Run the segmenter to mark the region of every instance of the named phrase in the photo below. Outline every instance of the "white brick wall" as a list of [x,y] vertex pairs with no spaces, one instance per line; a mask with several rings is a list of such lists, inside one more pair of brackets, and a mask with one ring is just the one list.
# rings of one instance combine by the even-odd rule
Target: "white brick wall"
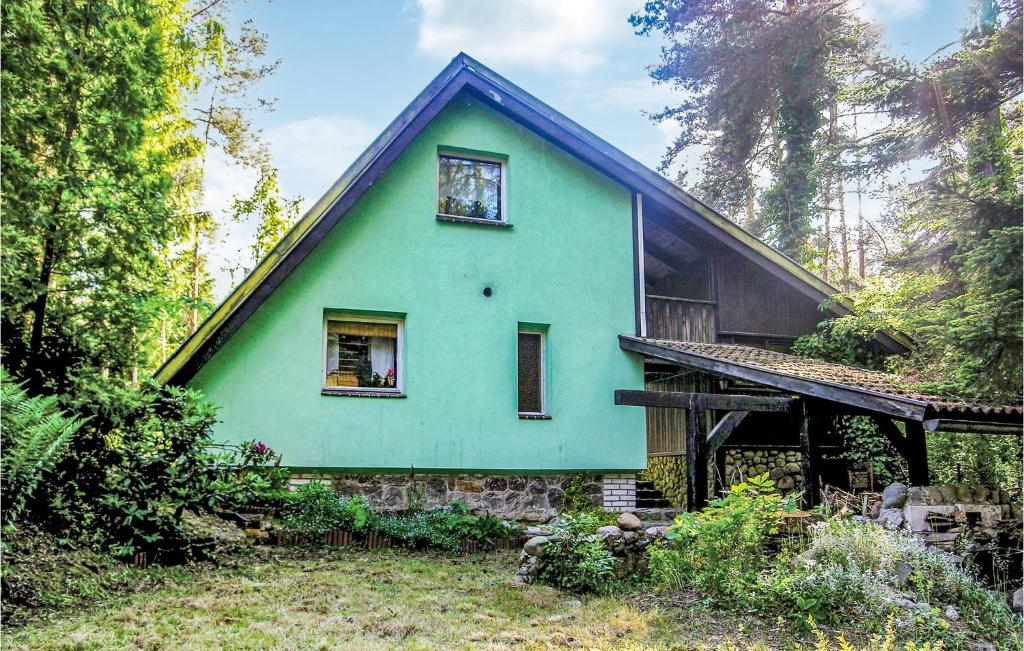
[[603,476],[603,507],[609,511],[629,511],[636,508],[636,480],[634,474],[609,474]]

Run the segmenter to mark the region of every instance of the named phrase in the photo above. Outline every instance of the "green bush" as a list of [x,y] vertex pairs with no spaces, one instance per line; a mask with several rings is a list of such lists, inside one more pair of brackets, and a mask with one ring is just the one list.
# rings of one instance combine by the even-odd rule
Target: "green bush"
[[321,482],[308,482],[301,485],[286,497],[280,516],[282,526],[289,530],[306,533],[321,534],[328,531],[341,529],[358,533],[364,531],[373,513],[365,497],[357,496],[347,499],[339,495],[329,486]]
[[184,511],[213,512],[221,507],[224,497],[221,470],[211,449],[211,428],[215,420],[215,408],[196,391],[146,382],[137,388],[119,387],[100,380],[82,383],[73,399],[75,411],[89,418],[75,437],[51,477],[52,500],[34,505],[34,517],[60,535],[106,548],[119,557],[142,551],[158,552],[152,558],[173,559],[189,548],[189,543],[180,525]]
[[[836,623],[859,621],[879,630],[887,618],[895,617],[917,637],[933,630],[940,631],[951,646],[965,646],[968,635],[971,639],[989,639],[1002,648],[1020,648],[1019,619],[1014,617],[1003,599],[985,588],[971,570],[963,568],[949,553],[927,546],[912,535],[850,520],[835,520],[817,524],[812,531],[812,543],[799,566],[780,565],[765,577],[761,588],[799,622],[811,614],[815,620]],[[962,626],[955,629],[940,618],[940,606],[953,605],[959,613]],[[910,595],[920,604],[934,604],[931,608],[919,610],[909,605],[904,595]]]
[[0,521],[6,530],[16,522],[45,475],[52,472],[74,435],[83,424],[78,418],[66,416],[58,409],[56,396],[28,396],[22,384],[14,383],[4,369],[0,366],[0,413],[2,417],[0,428],[0,447],[3,451],[3,462],[0,468],[0,488],[4,501]]
[[544,554],[544,563],[538,576],[541,580],[569,591],[583,593],[587,592],[606,593],[614,588],[613,571],[613,556],[596,530],[600,525],[599,520],[592,515],[585,513],[577,515],[565,515],[556,527]]
[[460,551],[464,540],[474,540],[485,544],[518,533],[518,529],[509,526],[494,516],[477,516],[469,514],[467,505],[458,500],[443,508],[402,513],[374,512],[364,497],[358,496],[347,499],[338,495],[328,486],[319,482],[310,482],[300,486],[296,491],[289,495],[281,512],[281,523],[284,528],[295,531],[318,534],[331,530],[339,529],[360,533],[372,531],[388,536],[395,542],[410,547],[431,547],[453,552]]
[[572,476],[568,485],[562,494],[559,506],[559,514],[563,516],[576,516],[584,514],[596,519],[599,526],[612,525],[616,524],[618,513],[607,511],[601,507],[595,505],[591,496],[586,490],[588,482],[585,475],[577,474]]
[[756,583],[760,572],[770,566],[772,559],[766,547],[769,534],[777,533],[780,520],[779,512],[784,509],[793,508],[793,504],[774,493],[774,482],[765,474],[732,487],[725,497],[713,501],[699,513],[682,513],[665,533],[671,552],[662,553],[652,568],[652,578],[656,585],[673,588],[686,580],[702,591],[724,598],[743,598],[748,596]]
[[282,457],[264,444],[255,440],[250,440],[238,445],[228,445],[212,446],[222,451],[217,461],[223,470],[220,476],[221,480],[216,489],[223,493],[222,508],[242,512],[273,510],[280,508],[288,497],[289,493],[287,486],[290,474],[287,468],[281,466]]

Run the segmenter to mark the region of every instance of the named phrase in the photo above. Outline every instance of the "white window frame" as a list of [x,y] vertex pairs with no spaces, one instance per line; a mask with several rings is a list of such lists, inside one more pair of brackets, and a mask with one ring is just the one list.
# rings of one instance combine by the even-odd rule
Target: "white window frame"
[[436,158],[436,195],[434,204],[435,208],[440,206],[441,190],[440,157],[456,158],[464,160],[500,164],[500,169],[499,215],[497,220],[468,217],[437,212],[439,217],[485,223],[508,223],[507,180],[507,159],[493,155],[470,153],[448,149],[439,149]]
[[548,401],[547,392],[548,388],[547,375],[547,332],[541,329],[525,327],[518,327],[517,332],[516,361],[517,371],[516,375],[517,379],[517,411],[518,409],[519,349],[518,338],[520,334],[536,335],[540,337],[540,381],[541,411],[537,412],[530,412],[518,411],[518,415],[522,417],[548,417]]
[[[325,312],[322,327],[322,355],[321,382],[322,392],[340,394],[386,394],[405,395],[403,356],[404,352],[404,319],[396,317],[382,317],[357,314],[332,312]],[[396,341],[395,364],[396,378],[395,387],[343,387],[327,385],[328,336],[328,325],[329,321],[347,321],[354,322],[392,324],[396,326]]]

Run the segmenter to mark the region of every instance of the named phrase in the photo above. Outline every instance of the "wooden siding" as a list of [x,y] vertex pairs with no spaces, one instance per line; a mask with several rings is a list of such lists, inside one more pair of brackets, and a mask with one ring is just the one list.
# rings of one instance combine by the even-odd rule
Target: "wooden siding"
[[652,295],[648,295],[646,300],[647,332],[648,337],[672,340],[711,343],[716,341],[715,334],[716,306],[714,302]]
[[[687,410],[675,408],[646,408],[647,424],[647,456],[685,455]],[[667,391],[692,391],[694,387],[693,381],[686,377],[672,377],[665,379],[648,379],[645,384],[646,390]]]
[[752,333],[761,338],[772,337],[793,338],[813,332],[818,322],[827,318],[828,314],[819,310],[817,303],[764,271],[756,265],[731,251],[723,251],[713,259],[718,281],[719,330],[733,334]]

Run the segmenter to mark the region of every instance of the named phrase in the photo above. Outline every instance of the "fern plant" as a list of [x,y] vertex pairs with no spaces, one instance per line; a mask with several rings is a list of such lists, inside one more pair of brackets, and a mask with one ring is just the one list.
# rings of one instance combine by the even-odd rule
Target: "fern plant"
[[0,445],[2,452],[0,463],[0,487],[3,497],[3,504],[0,510],[0,522],[5,530],[15,523],[46,473],[52,471],[71,439],[84,422],[79,419],[67,416],[58,408],[56,396],[29,396],[22,385],[11,381],[6,371],[0,366]]

